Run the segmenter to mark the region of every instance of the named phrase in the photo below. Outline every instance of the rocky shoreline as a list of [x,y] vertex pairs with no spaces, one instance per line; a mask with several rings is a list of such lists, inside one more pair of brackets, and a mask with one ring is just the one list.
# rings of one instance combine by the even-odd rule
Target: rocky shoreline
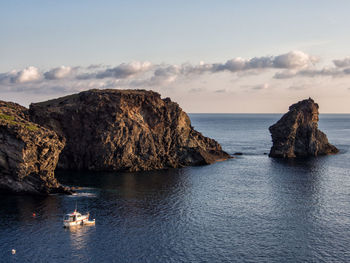
[[[0,192],[31,194],[72,193],[72,189],[62,186],[56,179],[54,173],[55,169],[66,170],[109,171],[142,171],[210,164],[234,157],[223,151],[219,143],[203,135],[192,127],[189,117],[177,104],[168,98],[162,99],[159,93],[143,90],[99,90],[95,89],[43,102],[31,104],[29,109],[15,103],[0,101]],[[318,129],[318,105],[310,98],[289,106],[288,112],[275,124],[269,128],[273,143],[268,157],[281,158],[291,158],[324,155],[337,153],[338,149],[329,143],[326,135]],[[240,152],[235,152],[237,156],[244,155]]]
[[60,140],[55,132],[30,121],[27,109],[15,103],[0,101],[0,191],[5,192],[36,194],[63,193],[70,193],[69,189],[59,184],[54,176],[54,172],[58,159],[60,153],[64,146],[64,140]]
[[56,192],[70,192],[58,183],[54,176],[55,168],[67,170],[112,171],[141,171],[199,165],[211,164],[215,162],[231,158],[215,140],[206,137],[192,127],[188,115],[174,102],[168,98],[162,99],[159,93],[143,90],[91,90],[40,103],[31,104],[29,110],[17,104],[8,102],[2,102],[0,124],[0,169],[0,190],[12,191],[18,193],[37,193],[46,194]]

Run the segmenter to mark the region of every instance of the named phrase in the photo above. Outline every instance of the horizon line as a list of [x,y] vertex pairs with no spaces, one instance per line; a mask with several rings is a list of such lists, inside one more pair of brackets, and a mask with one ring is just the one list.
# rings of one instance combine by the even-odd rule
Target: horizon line
[[[268,114],[284,114],[288,112],[273,112],[257,113],[243,112],[245,113],[235,112],[202,112],[185,112],[188,114],[248,114],[261,114],[259,115]],[[349,115],[350,113],[335,113],[323,112],[318,114],[326,114],[343,115]]]

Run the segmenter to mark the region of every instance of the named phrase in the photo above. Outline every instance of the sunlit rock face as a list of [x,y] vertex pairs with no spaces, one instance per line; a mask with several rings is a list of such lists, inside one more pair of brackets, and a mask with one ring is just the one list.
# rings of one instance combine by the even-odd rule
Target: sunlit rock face
[[61,192],[69,192],[69,190],[59,184],[54,176],[54,171],[58,161],[59,154],[64,146],[64,140],[60,140],[56,133],[29,121],[28,111],[29,110],[15,103],[0,101],[0,192],[40,194],[45,194]]
[[319,112],[318,111],[319,106],[310,98],[289,106],[289,111],[275,124],[269,128],[272,137],[273,145],[268,156],[273,157],[290,158],[334,154],[338,152],[337,148],[329,143],[326,135],[318,129]]
[[30,104],[30,111],[31,120],[53,130],[58,134],[66,139],[66,145],[60,156],[58,166],[61,169],[86,170],[113,170],[136,171],[149,170],[196,165],[210,164],[218,160],[226,160],[229,156],[216,141],[205,136],[193,129],[188,115],[181,109],[177,103],[173,102],[168,98],[162,99],[159,93],[143,90],[91,90],[41,103]]

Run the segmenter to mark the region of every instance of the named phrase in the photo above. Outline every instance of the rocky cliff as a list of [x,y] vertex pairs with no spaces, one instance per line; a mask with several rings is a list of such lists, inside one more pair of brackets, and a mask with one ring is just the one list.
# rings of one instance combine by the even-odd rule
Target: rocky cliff
[[59,154],[64,147],[64,143],[60,141],[56,133],[40,126],[29,121],[28,111],[29,110],[15,103],[0,101],[0,192],[30,193],[35,194],[45,194],[57,192],[69,192],[67,188],[61,186],[54,177],[54,171],[58,160]]
[[87,170],[117,170],[134,171],[160,169],[170,167],[181,167],[191,165],[202,165],[229,158],[228,154],[222,150],[220,145],[214,140],[206,137],[194,130],[187,114],[175,103],[168,98],[162,100],[158,93],[144,90],[90,90],[81,93],[44,102],[30,105],[30,115],[32,121],[53,130],[58,134],[66,139],[66,145],[61,154],[59,160],[58,167],[62,169]]
[[319,106],[310,98],[289,106],[289,111],[275,124],[269,128],[272,137],[273,145],[268,156],[273,157],[291,158],[296,157],[314,156],[330,154],[334,154],[338,152],[337,148],[329,143],[326,135],[318,129],[319,112],[318,111]]

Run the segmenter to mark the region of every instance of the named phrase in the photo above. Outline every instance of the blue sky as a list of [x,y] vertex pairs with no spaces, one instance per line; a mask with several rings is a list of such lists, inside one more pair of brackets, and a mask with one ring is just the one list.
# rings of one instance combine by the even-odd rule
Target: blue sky
[[[139,88],[152,89],[179,102],[185,110],[192,112],[282,112],[295,100],[313,96],[324,108],[324,112],[350,112],[350,106],[341,104],[350,98],[349,79],[345,70],[350,64],[340,68],[334,65],[333,60],[345,60],[350,54],[350,34],[349,1],[179,1],[76,1],[2,1],[0,11],[0,27],[2,34],[0,45],[0,89],[3,99],[13,100],[25,105],[33,101],[59,96],[90,88]],[[292,51],[299,51],[311,57],[317,57],[317,62],[311,59],[301,65],[289,67],[269,66],[262,69],[248,67],[238,70],[223,70],[219,73],[211,68],[198,74],[183,73],[181,65],[189,64],[193,65],[222,63],[240,57],[246,60],[270,56],[276,57]],[[102,70],[115,68],[124,63],[135,63],[130,67],[142,71],[123,76],[122,82],[116,75],[100,78]],[[45,77],[45,72],[62,67],[70,73],[50,81]],[[274,76],[284,70],[293,71],[294,76],[278,80]],[[24,77],[14,80],[14,74],[20,75],[28,67],[33,67],[25,73],[35,77]],[[151,81],[160,73],[169,77],[165,82]],[[79,82],[72,77],[71,70],[76,67],[75,74],[79,71]],[[83,81],[80,74],[94,74],[98,78],[89,77]],[[85,69],[91,65],[99,65],[93,73],[91,68]],[[333,72],[324,74],[323,68],[329,69]],[[253,102],[253,108],[246,105],[249,101]],[[159,67],[163,70],[152,76]],[[172,75],[168,72],[164,73],[165,68],[169,69]]]

